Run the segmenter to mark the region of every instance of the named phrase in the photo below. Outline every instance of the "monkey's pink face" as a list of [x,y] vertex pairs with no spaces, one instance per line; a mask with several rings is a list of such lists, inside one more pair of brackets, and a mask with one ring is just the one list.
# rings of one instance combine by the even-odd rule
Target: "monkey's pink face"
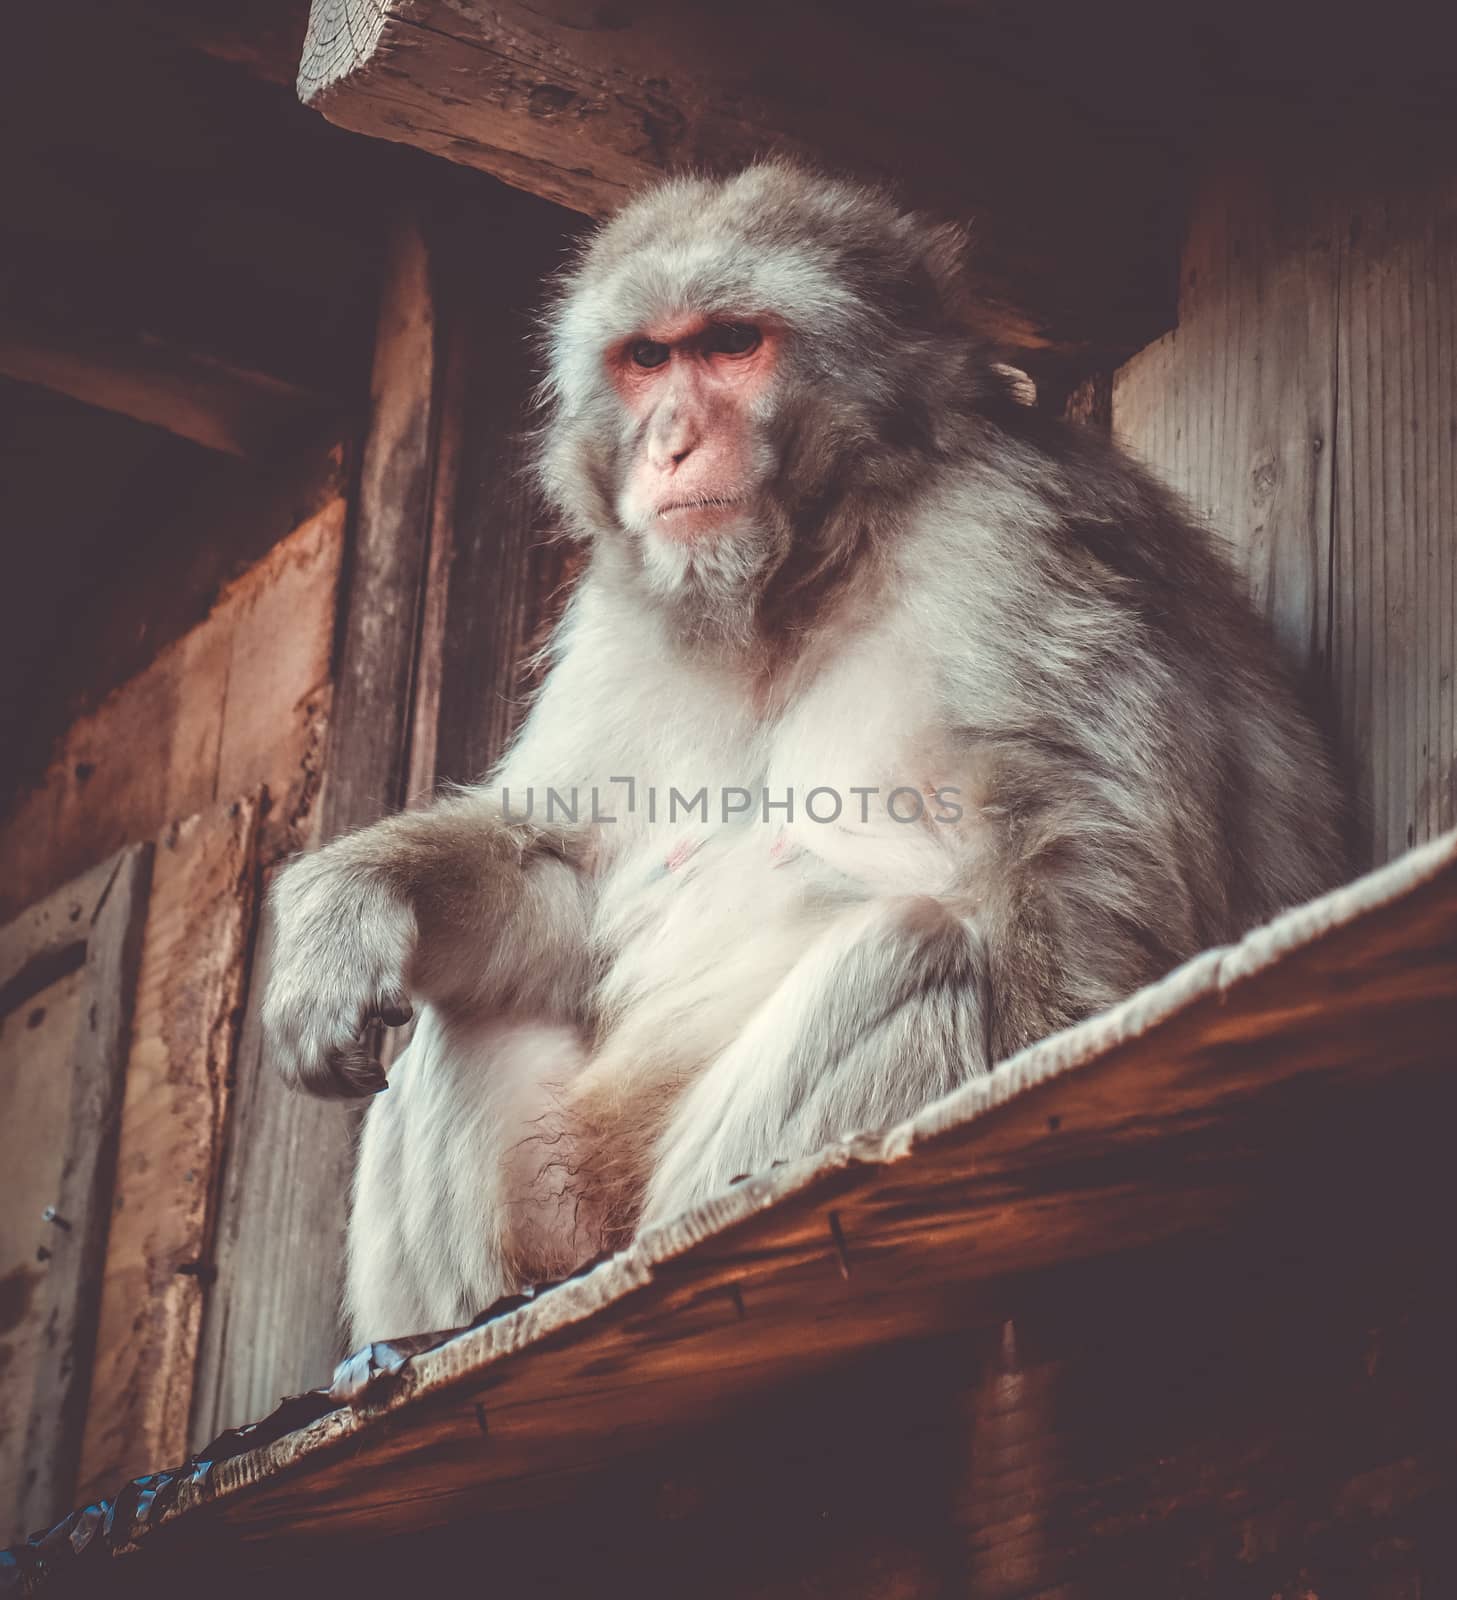
[[780,335],[762,322],[685,318],[632,337],[608,354],[611,381],[631,419],[632,453],[619,496],[618,512],[626,526],[675,542],[694,543],[719,536],[747,515],[767,470],[758,415],[773,380]]

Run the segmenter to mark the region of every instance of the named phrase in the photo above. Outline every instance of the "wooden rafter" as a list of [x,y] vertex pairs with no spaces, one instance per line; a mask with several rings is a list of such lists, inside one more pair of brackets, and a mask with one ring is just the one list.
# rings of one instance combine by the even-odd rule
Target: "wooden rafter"
[[0,315],[0,373],[156,426],[201,445],[236,456],[260,455],[340,408],[337,400],[168,340],[125,328],[83,330],[78,327],[44,326]]

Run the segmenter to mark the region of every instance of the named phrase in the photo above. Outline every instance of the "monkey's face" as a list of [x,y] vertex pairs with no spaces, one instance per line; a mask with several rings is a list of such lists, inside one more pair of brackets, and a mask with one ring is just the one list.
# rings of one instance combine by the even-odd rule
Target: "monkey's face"
[[619,409],[613,507],[617,524],[634,545],[648,587],[676,603],[716,607],[720,621],[742,621],[744,604],[784,546],[769,489],[780,457],[773,444],[785,332],[764,315],[730,317],[692,310],[659,317],[609,350],[604,366]]
[[751,519],[773,462],[765,425],[771,412],[780,333],[763,321],[723,320],[689,312],[633,335],[608,355],[608,370],[625,415],[625,461],[614,506],[621,523],[645,539],[692,547],[730,536],[735,526]]
[[937,254],[945,240],[873,193],[771,162],[726,181],[675,179],[635,201],[591,240],[550,313],[542,483],[574,532],[622,552],[641,586],[691,616],[741,629],[779,572],[781,587],[844,564],[873,514],[883,526],[886,497],[915,481],[927,448],[923,389],[938,363],[945,322]]

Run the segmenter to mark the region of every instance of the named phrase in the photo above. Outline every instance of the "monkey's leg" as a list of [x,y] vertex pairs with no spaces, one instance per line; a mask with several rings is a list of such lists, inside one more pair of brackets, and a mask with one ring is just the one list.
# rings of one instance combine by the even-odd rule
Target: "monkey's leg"
[[825,933],[751,1018],[738,1038],[702,1072],[676,1105],[659,1142],[644,1205],[643,1222],[663,1221],[723,1189],[738,1175],[765,1170],[775,1161],[801,1157],[840,1137],[893,1124],[990,1066],[985,963],[982,941],[971,924],[946,903],[927,897],[904,897],[863,907]]
[[584,1049],[574,1028],[518,1019],[475,1024],[449,1022],[427,1009],[409,1048],[394,1066],[389,1089],[371,1104],[362,1135],[348,1235],[347,1310],[355,1343],[461,1325],[503,1295],[521,1288],[521,1232],[541,1226],[542,1202],[522,1173],[521,1151],[538,1144],[562,1091],[583,1066]]

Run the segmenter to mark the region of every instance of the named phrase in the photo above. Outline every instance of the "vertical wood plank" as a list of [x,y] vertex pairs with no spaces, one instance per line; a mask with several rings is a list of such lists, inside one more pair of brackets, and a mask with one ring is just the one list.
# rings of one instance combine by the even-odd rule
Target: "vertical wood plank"
[[[239,1046],[232,1137],[218,1214],[216,1281],[205,1316],[192,1428],[195,1441],[269,1411],[281,1394],[325,1381],[342,1352],[340,1317],[344,1232],[359,1112],[288,1091],[266,1060],[258,1017],[270,950],[266,929],[256,954]],[[394,230],[382,294],[371,389],[371,412],[346,563],[344,617],[335,672],[330,736],[319,804],[319,838],[327,839],[397,809],[405,799],[412,691],[430,527],[439,366],[433,256],[420,220],[406,213]]]
[[321,799],[323,836],[328,838],[397,809],[404,799],[411,696],[424,580],[427,571],[439,362],[432,253],[419,217],[406,215],[394,229],[383,287],[371,386],[371,417],[362,458],[334,700],[333,726]]
[[1330,446],[1334,424],[1334,336],[1335,260],[1330,213],[1292,180],[1272,179],[1265,165],[1237,163],[1212,175],[1195,210],[1182,264],[1179,326],[1119,369],[1113,387],[1113,421],[1117,434],[1187,497],[1199,515],[1230,540],[1256,599],[1294,662],[1319,671],[1323,663],[1329,561],[1331,485]]
[[[406,799],[412,807],[430,804],[436,780],[440,706],[445,668],[450,587],[456,552],[456,502],[464,442],[465,396],[472,351],[470,341],[462,336],[461,318],[442,304],[443,326],[439,343],[441,367],[427,561],[420,611],[420,625],[411,717]],[[442,283],[451,254],[447,247],[436,275],[436,294],[441,301],[450,296],[450,288]]]
[[184,1458],[203,1304],[211,1268],[211,1239],[238,1024],[252,924],[259,801],[257,793],[170,826],[157,847],[131,1035],[115,1188],[77,1500],[113,1494],[119,1482]]
[[1430,145],[1432,162],[1404,167],[1394,183],[1389,160],[1336,157],[1281,140],[1279,161],[1230,157],[1209,175],[1198,198],[1184,255],[1178,327],[1125,364],[1113,379],[1114,430],[1229,537],[1255,597],[1329,712],[1356,790],[1361,828],[1379,862],[1457,823],[1457,486],[1453,477],[1457,429],[1457,167],[1446,146]]
[[87,927],[83,990],[72,1057],[70,1109],[55,1205],[60,1218],[39,1292],[41,1340],[26,1436],[26,1469],[20,1497],[21,1523],[34,1530],[62,1515],[73,1498],[90,1386],[124,1089],[127,1052],[152,862],[152,845],[139,843],[120,853]]
[[1338,669],[1343,735],[1356,750],[1377,857],[1391,856],[1457,823],[1457,728],[1453,699],[1457,574],[1457,492],[1453,459],[1457,420],[1454,331],[1457,326],[1457,175],[1456,170],[1441,180],[1369,193],[1350,209],[1343,232],[1339,318],[1339,447],[1336,460],[1335,579],[1340,599],[1332,615],[1332,648]]
[[[539,653],[566,602],[580,556],[555,539],[530,477],[530,401],[538,378],[531,337],[547,280],[557,271],[581,220],[528,196],[505,192],[488,208],[471,208],[450,229],[436,228],[441,367],[429,546],[412,708],[407,797],[412,806],[428,805],[441,781],[472,782],[484,774],[503,752],[523,716],[540,675]],[[381,1060],[387,1068],[409,1042],[410,1030],[393,1030],[381,1042]]]
[[51,1255],[53,1226],[42,1219],[46,1207],[55,1203],[62,1159],[62,1139],[69,1107],[71,1057],[84,995],[84,973],[76,969],[33,991],[0,1015],[0,1128],[25,1130],[24,1138],[11,1139],[0,1184],[0,1547],[24,1537],[33,1530],[23,1525],[20,1500],[27,1459],[27,1431],[35,1371],[43,1347],[40,1290]]

